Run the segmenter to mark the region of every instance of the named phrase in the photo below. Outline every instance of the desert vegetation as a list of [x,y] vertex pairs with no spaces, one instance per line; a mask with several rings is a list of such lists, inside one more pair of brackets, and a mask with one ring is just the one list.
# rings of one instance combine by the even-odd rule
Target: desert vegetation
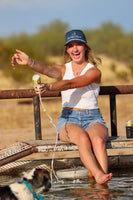
[[[49,64],[54,64],[55,60],[47,58],[54,57],[58,57],[62,56],[64,47],[64,38],[65,32],[70,29],[69,24],[63,22],[59,20],[56,20],[47,25],[43,25],[39,28],[38,32],[30,35],[26,34],[27,33],[13,34],[4,38],[0,38],[0,68],[3,72],[5,76],[10,77],[14,77],[12,78],[19,82],[30,82],[31,78],[33,74],[33,71],[26,67],[21,67],[15,69],[11,67],[10,63],[12,54],[14,53],[15,49],[20,49],[25,52],[36,60],[40,60]],[[120,72],[117,71],[117,64],[113,63],[110,67],[116,77],[127,80],[128,78],[128,73],[133,76],[133,33],[125,33],[123,29],[118,25],[114,24],[111,22],[106,22],[96,29],[91,30],[89,29],[85,29],[83,30],[85,33],[89,44],[97,54],[106,56],[115,60],[125,63],[126,69],[126,73],[124,70]],[[111,66],[115,65],[115,67]]]

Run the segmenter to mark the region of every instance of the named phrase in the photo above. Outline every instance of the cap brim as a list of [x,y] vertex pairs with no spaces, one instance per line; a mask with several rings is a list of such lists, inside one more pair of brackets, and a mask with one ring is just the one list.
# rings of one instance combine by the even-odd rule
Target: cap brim
[[68,41],[65,43],[65,47],[68,43],[76,41],[83,43],[87,44],[85,43],[88,43],[84,40],[80,39],[72,39]]

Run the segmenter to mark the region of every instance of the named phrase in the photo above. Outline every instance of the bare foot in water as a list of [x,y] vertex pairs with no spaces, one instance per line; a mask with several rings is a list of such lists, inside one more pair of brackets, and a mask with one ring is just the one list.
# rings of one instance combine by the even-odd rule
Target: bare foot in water
[[111,173],[107,174],[105,174],[101,177],[96,180],[98,182],[96,183],[103,184],[107,182],[112,179],[113,174]]
[[88,171],[88,178],[90,179],[94,179],[94,177],[91,172],[92,171]]

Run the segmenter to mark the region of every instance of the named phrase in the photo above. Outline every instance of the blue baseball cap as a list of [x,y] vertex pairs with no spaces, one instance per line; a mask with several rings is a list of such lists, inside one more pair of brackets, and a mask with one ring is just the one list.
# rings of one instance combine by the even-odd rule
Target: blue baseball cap
[[69,42],[76,41],[84,43],[87,43],[86,37],[85,36],[83,32],[84,31],[78,30],[72,30],[68,32],[67,32],[65,36],[65,47]]

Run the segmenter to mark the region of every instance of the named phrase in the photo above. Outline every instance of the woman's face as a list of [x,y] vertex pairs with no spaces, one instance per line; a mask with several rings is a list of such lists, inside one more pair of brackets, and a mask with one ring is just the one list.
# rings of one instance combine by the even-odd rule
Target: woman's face
[[68,52],[72,60],[73,61],[77,63],[81,63],[85,61],[85,53],[86,47],[84,43],[74,41],[69,43],[68,42],[66,49],[67,47],[66,51],[67,49],[67,54]]

